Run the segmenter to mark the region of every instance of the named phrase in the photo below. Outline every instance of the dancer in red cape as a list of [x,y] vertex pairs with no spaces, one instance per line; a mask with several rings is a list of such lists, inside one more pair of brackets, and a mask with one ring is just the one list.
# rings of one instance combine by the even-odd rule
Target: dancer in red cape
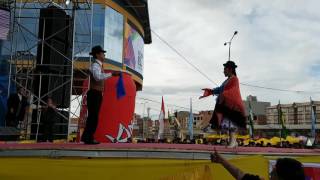
[[246,129],[246,119],[244,105],[241,96],[240,92],[239,81],[237,77],[236,72],[237,65],[232,61],[228,61],[224,64],[224,73],[227,78],[222,84],[221,86],[213,89],[208,88],[204,89],[204,94],[200,98],[206,97],[212,95],[217,95],[216,103],[213,115],[210,122],[213,129],[226,129],[230,130],[230,136],[229,147],[237,147],[237,142],[235,136],[236,132],[240,129]]

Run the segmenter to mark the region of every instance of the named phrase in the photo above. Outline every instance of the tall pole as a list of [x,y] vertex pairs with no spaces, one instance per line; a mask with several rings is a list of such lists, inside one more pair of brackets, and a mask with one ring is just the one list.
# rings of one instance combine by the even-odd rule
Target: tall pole
[[147,107],[147,118],[146,122],[147,120],[146,127],[146,136],[148,139],[149,135],[149,127],[150,113],[151,108],[149,107]]
[[234,36],[238,34],[238,33],[236,30],[230,40],[230,41],[224,43],[224,47],[225,46],[228,44],[229,47],[227,48],[229,49],[228,56],[228,61],[232,60],[231,59],[231,44],[234,37]]
[[150,112],[151,108],[149,106],[147,109],[147,114],[148,120],[150,117]]
[[250,138],[253,139],[254,138],[254,134],[253,121],[254,117],[253,119],[253,112],[251,104],[251,100],[250,98],[249,105],[249,121],[250,125],[249,126],[249,130]]
[[193,139],[193,120],[194,116],[193,118],[192,103],[192,98],[190,98],[190,105],[189,120],[188,125],[190,141]]
[[231,52],[231,41],[229,44],[229,50],[228,57],[228,61],[230,61],[230,58],[231,54],[230,56]]
[[[35,139],[37,143],[38,141],[39,128],[40,124],[41,114],[42,111],[40,109],[41,96],[42,80],[42,73],[40,70],[40,78],[39,83],[38,96],[39,100],[38,98],[37,109],[37,124],[36,135]],[[46,27],[46,18],[44,18],[43,23],[43,31],[41,45],[41,64],[43,64],[43,60],[44,48]]]
[[143,103],[144,105],[143,107],[142,120],[143,125],[142,130],[142,136],[144,140],[145,137],[145,131],[144,133],[145,126],[145,122],[144,118],[145,108],[147,102]]
[[310,97],[311,113],[311,135],[314,140],[316,137],[316,116],[317,118],[316,114],[316,111],[314,103],[311,97]]
[[[70,102],[69,106],[68,115],[68,123],[67,140],[68,138],[68,137],[71,133],[70,123],[71,117],[71,110],[72,96],[73,84],[73,80],[74,72],[73,74],[74,69],[75,49],[75,38],[76,32],[75,34],[76,28],[76,9],[78,5],[79,4],[74,4],[74,1],[72,4],[72,20],[71,18],[72,26],[72,39],[69,41],[72,41],[72,48],[71,61],[71,65],[70,88],[70,98],[69,102]],[[70,31],[69,34],[71,34]]]
[[278,121],[281,126],[280,131],[280,147],[284,146],[283,145],[282,141],[283,137],[283,124],[282,120],[283,122],[282,117],[282,111],[280,101],[279,99],[278,108]]

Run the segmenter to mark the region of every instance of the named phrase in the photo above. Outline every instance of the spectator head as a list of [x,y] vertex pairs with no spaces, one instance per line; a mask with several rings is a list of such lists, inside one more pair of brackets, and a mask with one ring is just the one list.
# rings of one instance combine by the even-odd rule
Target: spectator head
[[303,180],[305,179],[304,170],[302,164],[298,161],[294,159],[288,158],[281,158],[277,160],[275,170],[274,168],[271,174],[271,180]]

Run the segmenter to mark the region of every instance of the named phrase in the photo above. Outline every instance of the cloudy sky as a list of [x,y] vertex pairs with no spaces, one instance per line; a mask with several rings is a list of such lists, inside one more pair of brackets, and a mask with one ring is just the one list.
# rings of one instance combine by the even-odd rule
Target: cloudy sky
[[[256,0],[172,0],[149,0],[149,14],[152,29],[175,48],[215,82],[220,85],[224,80],[222,64],[228,59],[228,48],[223,45],[225,41],[229,40],[235,30],[239,32],[232,44],[231,57],[238,65],[237,71],[240,82],[262,86],[292,90],[315,91],[320,91],[320,2],[316,0],[303,1],[293,0],[264,1]],[[154,119],[159,115],[160,104],[152,102],[145,103],[141,98],[146,98],[159,101],[163,95],[168,110],[183,110],[183,107],[189,107],[190,98],[192,98],[194,111],[214,109],[215,98],[211,97],[201,100],[197,99],[202,93],[201,88],[206,87],[212,88],[216,86],[184,61],[174,52],[152,33],[153,43],[145,46],[144,69],[144,84],[143,91],[137,93],[136,113],[143,114],[143,108],[151,107],[150,113]],[[273,91],[241,86],[242,99],[251,94],[257,96],[258,100],[270,102],[275,105],[280,99],[282,103],[289,103],[307,101],[311,95],[316,100],[320,100],[320,93],[297,93]]]

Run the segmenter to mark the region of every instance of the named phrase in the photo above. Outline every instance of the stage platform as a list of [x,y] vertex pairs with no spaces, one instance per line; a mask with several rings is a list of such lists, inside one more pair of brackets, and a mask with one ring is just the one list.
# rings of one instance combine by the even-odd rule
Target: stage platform
[[234,149],[229,149],[224,146],[218,146],[194,144],[167,144],[145,143],[138,144],[126,143],[108,143],[96,145],[87,145],[79,143],[63,143],[59,144],[49,143],[32,143],[28,144],[14,143],[2,143],[0,146],[0,157],[50,157],[54,158],[63,157],[82,157],[86,158],[90,157],[100,158],[153,158],[176,159],[209,159],[209,153],[215,149],[226,157],[231,157],[249,155],[278,156],[287,156],[291,157],[308,156],[316,156],[320,155],[320,149],[301,149],[281,148],[259,147],[238,147]]

